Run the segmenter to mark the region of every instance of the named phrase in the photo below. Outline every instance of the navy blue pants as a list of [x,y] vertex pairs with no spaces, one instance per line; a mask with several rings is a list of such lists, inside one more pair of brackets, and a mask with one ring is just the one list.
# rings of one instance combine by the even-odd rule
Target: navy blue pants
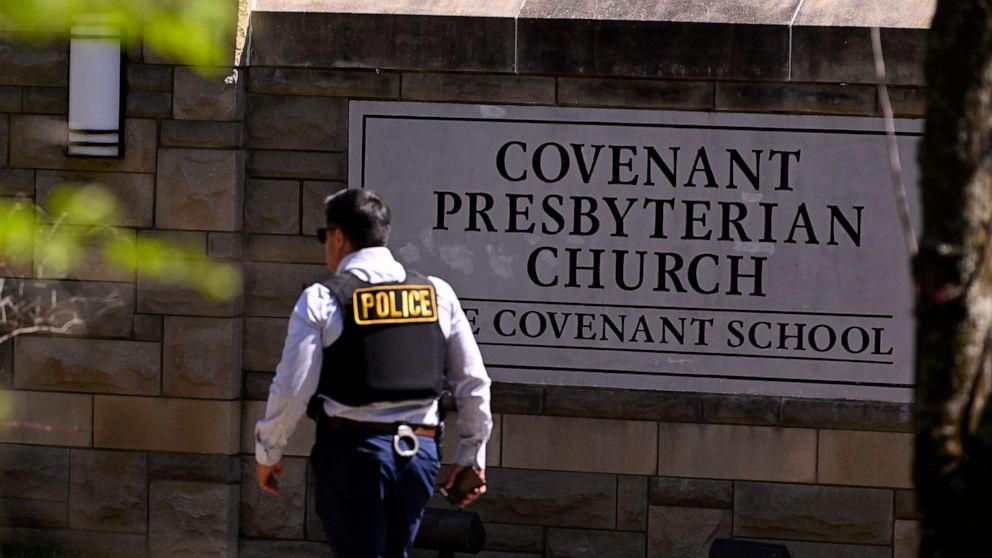
[[407,558],[428,501],[431,497],[439,468],[437,448],[434,439],[419,435],[420,450],[412,457],[401,457],[394,452],[392,434],[347,427],[333,429],[318,428],[316,443],[311,453],[311,463],[316,474],[316,510],[327,533],[329,545],[336,558]]

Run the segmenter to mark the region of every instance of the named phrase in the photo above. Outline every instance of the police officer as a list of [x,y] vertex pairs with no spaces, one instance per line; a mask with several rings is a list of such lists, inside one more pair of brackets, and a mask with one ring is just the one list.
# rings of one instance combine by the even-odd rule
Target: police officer
[[[440,394],[445,380],[451,387],[459,407],[458,444],[454,465],[444,486],[451,488],[460,472],[475,467],[484,479],[485,446],[491,432],[490,383],[468,321],[450,285],[435,277],[426,277],[405,270],[386,247],[390,228],[390,211],[381,198],[370,190],[343,190],[325,201],[327,227],[318,231],[318,238],[324,243],[326,264],[334,276],[324,284],[313,284],[302,293],[291,315],[286,342],[270,389],[265,416],[255,427],[258,482],[263,490],[277,495],[283,447],[308,408],[317,422],[317,436],[310,460],[316,474],[316,507],[336,558],[407,557],[437,478],[439,459],[434,437],[438,423]],[[459,505],[465,506],[485,492],[484,486],[467,493]]]

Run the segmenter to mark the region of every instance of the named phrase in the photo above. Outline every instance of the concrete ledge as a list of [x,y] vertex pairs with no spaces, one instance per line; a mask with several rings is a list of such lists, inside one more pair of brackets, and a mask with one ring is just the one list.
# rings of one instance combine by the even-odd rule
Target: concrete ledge
[[733,0],[719,0],[703,3],[686,0],[611,2],[588,0],[565,2],[558,0],[497,0],[493,2],[398,0],[371,3],[352,0],[257,0],[252,14],[249,66],[269,66],[499,72],[503,73],[765,80],[874,83],[868,27],[881,26],[887,66],[892,83],[915,85],[922,82],[922,56],[925,34],[935,7],[935,0],[882,0],[866,5],[858,0],[756,0],[745,5]]
[[858,430],[884,432],[912,432],[912,407],[910,403],[789,398],[761,396],[574,387],[528,385],[497,382],[493,384],[493,411],[497,413],[616,419],[709,424],[780,426],[833,430]]

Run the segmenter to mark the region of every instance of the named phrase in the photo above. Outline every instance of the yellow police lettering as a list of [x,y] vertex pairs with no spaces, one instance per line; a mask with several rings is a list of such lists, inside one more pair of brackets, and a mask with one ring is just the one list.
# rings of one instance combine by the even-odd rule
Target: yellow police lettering
[[415,290],[409,291],[409,295],[411,303],[411,310],[410,312],[411,316],[418,317],[422,315],[422,310],[420,306],[420,293]]
[[421,305],[424,315],[433,315],[433,310],[431,306],[431,291],[427,289],[423,289],[419,291],[421,298]]
[[377,317],[381,319],[387,317],[389,313],[389,305],[388,296],[386,292],[381,291],[376,294],[376,311]]
[[369,315],[369,311],[374,307],[374,295],[370,293],[366,292],[367,293],[361,293],[360,299],[361,301],[361,313],[364,318],[368,319]]
[[435,310],[436,304],[433,286],[407,285],[385,285],[370,287],[356,290],[353,295],[354,319],[360,325],[389,324],[429,322],[436,322],[438,318]]
[[406,318],[410,317],[410,309],[411,303],[409,299],[409,291],[404,290],[401,291],[402,303],[402,317]]
[[390,291],[389,294],[390,304],[390,308],[389,317],[394,318],[398,318],[403,316],[403,312],[399,309],[396,303],[396,291]]

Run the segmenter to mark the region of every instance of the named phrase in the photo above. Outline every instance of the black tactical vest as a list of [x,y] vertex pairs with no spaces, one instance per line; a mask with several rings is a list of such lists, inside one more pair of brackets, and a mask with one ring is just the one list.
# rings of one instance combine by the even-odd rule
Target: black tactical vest
[[349,273],[337,275],[325,284],[338,302],[344,324],[341,336],[323,351],[323,363],[316,396],[323,395],[348,406],[357,406],[377,402],[436,398],[441,394],[443,386],[446,343],[438,321],[437,299],[433,285],[425,276],[408,272],[407,280],[397,283],[368,284]]

